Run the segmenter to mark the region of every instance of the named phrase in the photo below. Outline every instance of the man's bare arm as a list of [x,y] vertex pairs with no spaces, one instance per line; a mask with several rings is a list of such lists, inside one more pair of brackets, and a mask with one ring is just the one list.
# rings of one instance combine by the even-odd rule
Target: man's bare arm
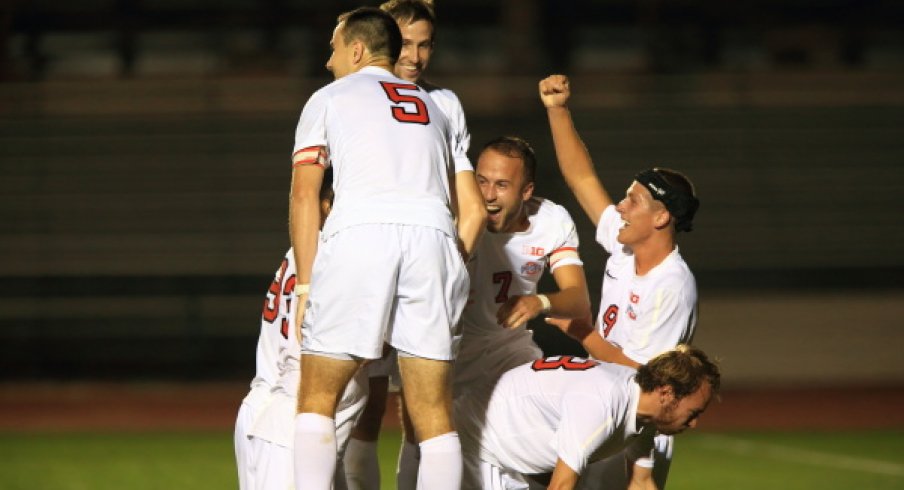
[[[293,166],[289,210],[289,233],[296,264],[296,285],[310,284],[312,266],[317,249],[321,218],[321,213],[319,193],[324,173],[324,168],[318,165],[309,164]],[[307,293],[297,297],[298,305],[295,322],[296,334],[301,339],[300,328],[304,314]]]
[[568,78],[563,75],[553,75],[539,82],[540,98],[546,108],[558,163],[565,181],[588,216],[596,226],[604,209],[613,202],[603,185],[594,168],[592,160],[574,125],[567,103],[570,96],[570,87]]
[[487,217],[485,202],[479,188],[473,171],[463,171],[455,174],[455,211],[461,251],[465,261],[469,259],[475,248],[480,235],[485,229]]

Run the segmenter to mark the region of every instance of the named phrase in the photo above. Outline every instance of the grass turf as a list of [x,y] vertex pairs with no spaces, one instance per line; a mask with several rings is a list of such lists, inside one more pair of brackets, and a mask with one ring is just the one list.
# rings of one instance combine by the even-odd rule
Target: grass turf
[[[231,433],[222,432],[164,433],[9,433],[0,433],[0,489],[6,490],[54,488],[59,490],[152,489],[228,489],[237,487]],[[678,437],[668,490],[732,489],[737,490],[775,488],[789,490],[818,488],[822,490],[865,488],[876,490],[904,488],[904,430],[892,431],[828,432],[761,432],[692,433]],[[380,444],[383,489],[393,489],[394,466],[399,439],[398,431],[386,430]]]

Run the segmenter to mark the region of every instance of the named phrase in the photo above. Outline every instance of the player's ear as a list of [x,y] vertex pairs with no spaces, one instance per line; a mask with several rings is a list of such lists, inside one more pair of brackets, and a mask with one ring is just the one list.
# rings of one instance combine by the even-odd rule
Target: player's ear
[[356,40],[352,42],[351,48],[351,52],[353,65],[357,66],[361,62],[364,57],[366,52],[366,48],[363,42]]
[[525,201],[529,200],[532,197],[533,193],[535,187],[533,182],[530,182],[526,184],[522,190],[522,200]]
[[674,389],[669,385],[665,385],[655,388],[659,399],[660,404],[664,406],[670,404],[675,400],[675,396]]
[[667,227],[671,223],[672,219],[671,213],[663,205],[661,208],[655,211],[653,223],[656,229],[663,229]]

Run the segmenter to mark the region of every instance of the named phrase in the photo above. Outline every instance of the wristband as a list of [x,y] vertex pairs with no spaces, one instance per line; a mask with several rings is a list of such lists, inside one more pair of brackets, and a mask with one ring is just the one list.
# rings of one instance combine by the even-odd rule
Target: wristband
[[551,307],[551,303],[549,299],[546,295],[542,294],[538,294],[537,297],[540,301],[542,305],[542,309],[541,312],[543,313],[547,313],[550,311]]
[[308,294],[310,290],[310,284],[308,283],[306,284],[296,284],[294,288],[294,293],[296,296],[300,296]]

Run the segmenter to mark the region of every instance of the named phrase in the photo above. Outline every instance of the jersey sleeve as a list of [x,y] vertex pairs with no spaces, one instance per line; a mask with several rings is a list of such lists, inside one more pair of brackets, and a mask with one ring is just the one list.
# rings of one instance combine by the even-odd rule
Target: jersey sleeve
[[560,243],[549,253],[549,264],[550,272],[554,272],[559,267],[567,265],[571,265],[584,266],[578,252],[579,240],[575,225],[569,213],[562,207],[557,205],[557,215],[555,219],[556,225],[560,227],[560,234],[561,238]]
[[434,100],[440,107],[449,122],[451,131],[451,139],[450,143],[454,164],[455,173],[475,170],[467,155],[470,145],[470,134],[467,127],[464,111],[459,99],[451,90],[446,89],[442,89],[432,93],[435,94]]
[[562,410],[562,416],[556,434],[557,456],[574,471],[579,474],[583,472],[587,465],[591,456],[616,430],[617,422],[609,406],[600,406],[601,401],[598,397],[586,396],[573,396],[568,399]]
[[322,89],[314,93],[304,106],[296,128],[292,158],[294,166],[300,163],[316,163],[325,167],[329,167],[328,148],[326,129],[326,120],[329,98]]
[[661,286],[655,289],[652,300],[646,304],[638,316],[645,319],[642,323],[638,323],[636,333],[628,337],[626,344],[621,346],[626,356],[639,363],[645,363],[650,359],[682,342],[689,342],[691,332],[696,321],[696,293],[693,285],[688,285],[676,278],[665,282]]
[[618,243],[617,236],[622,223],[619,213],[616,210],[615,205],[610,205],[605,208],[598,223],[595,237],[597,242],[604,247],[605,250],[611,254],[618,252],[621,248],[621,244]]

